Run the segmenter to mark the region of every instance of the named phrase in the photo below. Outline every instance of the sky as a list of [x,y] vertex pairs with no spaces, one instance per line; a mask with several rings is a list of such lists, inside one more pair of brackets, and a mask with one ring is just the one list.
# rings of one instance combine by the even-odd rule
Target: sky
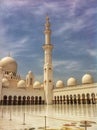
[[92,75],[95,81],[97,81],[97,0],[0,0],[0,59],[6,56],[10,53],[11,56],[17,61],[18,65],[18,72],[24,79],[29,70],[31,70],[35,77],[35,80],[38,80],[42,82],[43,78],[44,53],[42,47],[45,42],[44,31],[45,18],[48,15],[50,19],[52,33],[51,36],[51,42],[54,47],[52,54],[53,62],[54,83],[58,80],[63,80],[65,84],[70,77],[76,78],[79,85],[84,74],[88,73]]

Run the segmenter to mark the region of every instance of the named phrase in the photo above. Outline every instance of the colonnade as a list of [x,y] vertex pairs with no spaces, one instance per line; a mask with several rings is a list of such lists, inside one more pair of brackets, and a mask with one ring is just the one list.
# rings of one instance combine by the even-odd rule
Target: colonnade
[[95,93],[90,94],[88,93],[86,94],[82,93],[84,94],[79,94],[75,95],[77,94],[71,95],[62,95],[54,96],[53,103],[54,104],[96,104],[96,102]]
[[4,105],[34,105],[41,104],[39,105],[44,104],[44,101],[41,96],[34,96],[36,97],[32,96],[31,97],[29,96],[13,96],[9,95],[11,96],[4,95],[3,98],[3,100],[1,100],[1,104]]

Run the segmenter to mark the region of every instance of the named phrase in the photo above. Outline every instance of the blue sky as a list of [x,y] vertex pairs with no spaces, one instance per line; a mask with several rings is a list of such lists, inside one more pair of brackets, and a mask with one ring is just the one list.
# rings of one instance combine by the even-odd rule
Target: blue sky
[[42,45],[45,43],[44,38],[44,30],[45,18],[48,13],[50,18],[52,34],[51,38],[52,38],[51,42],[54,46],[53,53],[53,61],[54,77],[55,83],[59,79],[64,81],[66,85],[67,79],[72,76],[75,77],[80,83],[82,77],[85,73],[89,73],[93,75],[95,81],[97,81],[97,0],[41,0],[0,0],[0,58],[6,57],[10,51],[12,57],[15,58],[18,64],[18,73],[24,78],[28,71],[31,70],[35,76],[35,80],[42,81],[43,77],[44,51],[43,53]]

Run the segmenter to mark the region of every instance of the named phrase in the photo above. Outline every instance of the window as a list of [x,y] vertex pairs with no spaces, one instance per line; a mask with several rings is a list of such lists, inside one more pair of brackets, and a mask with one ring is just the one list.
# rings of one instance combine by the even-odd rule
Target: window
[[30,78],[30,85],[32,85],[32,78]]

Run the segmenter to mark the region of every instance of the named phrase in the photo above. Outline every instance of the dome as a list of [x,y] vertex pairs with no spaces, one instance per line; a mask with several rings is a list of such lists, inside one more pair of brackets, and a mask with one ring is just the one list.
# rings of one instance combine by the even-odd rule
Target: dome
[[3,71],[7,71],[9,74],[11,72],[16,73],[17,71],[17,63],[16,62],[12,57],[8,56],[3,58],[0,60],[0,67],[1,67],[5,70]]
[[26,88],[26,82],[24,80],[20,80],[17,85],[18,88]]
[[57,80],[56,87],[59,88],[60,88],[64,87],[64,82],[60,80],[58,82]]
[[41,87],[41,83],[39,81],[35,81],[33,87],[34,88],[40,88]]
[[9,87],[9,82],[7,78],[3,78],[2,81],[2,86],[5,87]]
[[85,74],[82,78],[82,84],[88,84],[93,83],[93,77],[89,74]]
[[77,83],[76,79],[74,77],[70,77],[72,78],[69,78],[67,82],[67,86],[75,86]]

